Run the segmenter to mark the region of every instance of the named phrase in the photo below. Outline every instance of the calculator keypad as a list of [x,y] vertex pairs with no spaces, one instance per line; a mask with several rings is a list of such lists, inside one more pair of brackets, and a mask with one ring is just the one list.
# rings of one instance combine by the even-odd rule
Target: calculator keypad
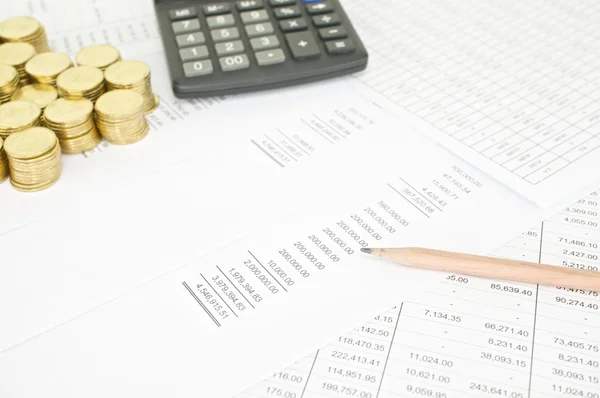
[[[346,54],[355,51],[355,45],[348,37],[348,32],[341,22],[332,1],[272,0],[239,0],[232,2],[214,2],[197,7],[180,7],[168,11],[171,22],[172,33],[179,48],[179,54],[185,77],[189,78],[214,74],[214,68],[210,54],[216,54],[220,70],[227,73],[250,68],[252,64],[264,67],[281,64],[287,61],[282,45],[287,46],[292,58],[298,61],[317,58],[323,55],[323,47],[329,55]],[[285,38],[284,45],[277,36]]]

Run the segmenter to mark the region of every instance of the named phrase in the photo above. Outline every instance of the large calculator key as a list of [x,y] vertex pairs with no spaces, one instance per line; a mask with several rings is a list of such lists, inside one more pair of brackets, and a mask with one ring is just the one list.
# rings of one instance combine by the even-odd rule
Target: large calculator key
[[261,37],[257,38],[254,38],[250,40],[251,45],[254,51],[264,50],[277,47],[281,44],[280,43],[276,35],[272,35],[270,36]]
[[273,10],[275,15],[278,19],[290,18],[294,18],[302,15],[301,11],[300,10],[297,6],[293,6],[289,7],[284,7],[276,8]]
[[243,43],[240,39],[235,41],[217,43],[215,46],[216,51],[218,56],[228,55],[231,54],[235,54],[243,52],[245,48]]
[[206,16],[216,15],[230,12],[231,11],[231,7],[229,3],[214,3],[210,4],[207,4],[202,7],[203,11]]
[[270,5],[274,7],[280,6],[284,6],[291,5],[295,4],[295,0],[269,0]]
[[306,30],[308,27],[306,20],[303,18],[298,18],[294,19],[289,19],[283,20],[279,22],[280,28],[283,32],[291,32],[303,30]]
[[320,55],[320,51],[316,41],[313,35],[310,31],[304,31],[302,32],[290,33],[285,35],[286,40],[294,58],[297,59],[302,59],[315,57]]
[[191,19],[189,20],[178,21],[172,23],[172,29],[175,34],[181,34],[191,32],[200,31],[200,23],[198,19]]
[[326,14],[313,17],[313,21],[316,27],[324,27],[341,24],[340,23],[341,21],[338,15],[334,13],[329,13],[331,14]]
[[179,50],[180,57],[182,62],[194,61],[199,59],[208,58],[209,54],[207,46],[197,46],[188,48],[184,48]]
[[334,27],[326,28],[319,29],[319,34],[322,40],[330,40],[346,38],[348,35],[347,30],[342,26],[338,26]]
[[191,18],[197,16],[197,12],[195,7],[184,7],[186,8],[174,9],[169,11],[169,15],[171,20],[178,20]]
[[241,54],[239,55],[235,55],[219,58],[220,65],[223,72],[227,72],[232,71],[249,68],[250,64],[247,54]]
[[226,15],[222,15],[212,16],[207,18],[207,23],[210,29],[226,27],[235,25],[235,21],[233,15],[231,14],[224,14]]
[[205,43],[205,35],[201,32],[194,33],[186,34],[176,36],[176,40],[179,47],[186,47],[193,46]]
[[211,36],[214,42],[226,41],[236,39],[240,37],[239,31],[237,27],[230,28],[226,28],[214,30],[211,30]]
[[325,43],[328,51],[331,54],[344,54],[349,53],[354,51],[355,49],[354,43],[349,39],[344,39],[346,40],[329,41]]
[[310,14],[319,14],[326,13],[334,11],[334,9],[331,3],[327,1],[322,2],[307,4],[306,8]]
[[241,18],[243,23],[248,24],[246,23],[260,22],[265,21],[269,19],[269,17],[266,11],[267,10],[262,9],[260,10],[256,10],[244,12],[243,11],[240,15]]
[[183,64],[184,72],[185,76],[189,78],[201,76],[211,74],[213,73],[213,66],[211,60],[201,60],[203,61],[189,62]]
[[240,0],[236,2],[238,10],[241,11],[245,11],[263,8],[264,7],[263,0]]
[[259,66],[266,66],[284,63],[286,59],[284,52],[280,49],[276,49],[272,50],[268,50],[255,53],[257,61]]
[[245,27],[247,35],[250,37],[254,37],[258,36],[267,35],[273,33],[274,31],[273,25],[269,22],[265,22],[267,23],[261,23],[252,25],[248,25]]

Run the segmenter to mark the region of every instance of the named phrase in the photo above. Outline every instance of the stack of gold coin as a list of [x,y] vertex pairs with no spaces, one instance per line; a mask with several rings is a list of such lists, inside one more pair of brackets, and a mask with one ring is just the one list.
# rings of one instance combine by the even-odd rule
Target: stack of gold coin
[[86,66],[78,66],[66,70],[59,75],[56,81],[59,95],[60,97],[71,98],[86,98],[94,102],[105,92],[104,76],[102,71],[98,68]]
[[19,82],[19,75],[17,71],[14,67],[0,64],[0,104],[10,101],[13,94],[18,88]]
[[20,88],[12,95],[12,101],[24,101],[31,102],[39,106],[43,110],[50,103],[57,99],[58,95],[57,90],[52,85],[44,84],[30,84]]
[[78,66],[89,66],[98,68],[104,71],[111,65],[121,60],[121,55],[118,49],[110,45],[104,44],[100,44],[87,47],[79,51],[75,59]]
[[41,111],[40,107],[33,103],[25,101],[13,101],[0,105],[0,138],[6,139],[10,134],[21,131],[32,127],[41,125]]
[[0,64],[12,66],[17,70],[20,78],[19,85],[25,85],[30,83],[30,77],[25,70],[25,65],[36,53],[35,49],[31,44],[25,43],[5,43],[0,45]]
[[94,104],[89,100],[84,98],[72,99],[60,98],[48,105],[45,110],[44,117],[46,126],[55,132],[59,140],[63,152],[71,154],[76,153],[81,153],[93,149],[101,142],[102,138],[96,128],[93,118]]
[[59,142],[54,132],[46,127],[33,127],[17,133],[12,134],[5,141],[5,150],[7,155],[10,172],[11,183],[16,189],[29,192],[42,190],[52,186],[61,176],[61,152]]
[[25,70],[36,82],[44,84],[56,85],[56,80],[59,74],[73,66],[71,60],[68,55],[62,53],[50,52],[40,54],[36,55],[27,62],[25,66]]
[[102,95],[95,104],[97,126],[102,136],[108,141],[114,144],[130,144],[139,141],[145,137],[148,133],[149,128],[144,115],[144,101],[142,95],[134,91],[128,90],[113,90]]
[[132,90],[141,94],[144,99],[144,113],[148,114],[155,110],[158,105],[158,97],[153,94],[151,86],[151,74],[149,66],[143,62],[126,60],[117,62],[106,69],[105,75],[107,90],[126,89]]
[[8,177],[9,175],[9,168],[5,151],[4,152],[3,141],[1,137],[0,139],[0,183],[4,182]]
[[13,17],[0,22],[0,40],[7,42],[25,42],[31,44],[38,53],[46,52],[50,51],[44,27],[36,19],[25,16],[20,16],[18,17]]

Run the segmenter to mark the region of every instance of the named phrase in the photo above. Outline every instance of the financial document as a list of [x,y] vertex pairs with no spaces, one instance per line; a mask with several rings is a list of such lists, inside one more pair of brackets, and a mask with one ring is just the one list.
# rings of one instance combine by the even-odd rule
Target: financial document
[[[504,397],[527,398],[566,397],[600,397],[600,293],[579,290],[530,285],[439,273],[432,278],[424,293],[410,298],[346,334],[245,392],[235,398],[325,398],[348,397],[375,398],[413,397]],[[600,197],[597,190],[556,215],[528,230],[494,252],[494,256],[594,271],[600,270]]]

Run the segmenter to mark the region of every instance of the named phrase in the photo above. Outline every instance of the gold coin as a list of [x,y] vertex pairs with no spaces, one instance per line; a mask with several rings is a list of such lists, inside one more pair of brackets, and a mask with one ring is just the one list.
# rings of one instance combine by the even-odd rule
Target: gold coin
[[0,22],[0,38],[6,41],[19,41],[38,36],[43,29],[41,25],[36,19],[25,16],[16,16],[18,17],[13,17]]
[[0,105],[0,130],[6,130],[17,129],[31,124],[38,120],[41,114],[41,108],[37,105],[33,103],[25,101],[13,101]]
[[62,53],[52,52],[46,52],[34,56],[26,63],[25,68],[26,72],[41,83],[54,83],[58,75],[73,65],[68,55]]
[[66,70],[59,75],[57,79],[57,86],[68,93],[75,94],[80,94],[95,89],[103,84],[104,78],[102,71],[97,68],[86,66],[78,66]]
[[76,63],[81,66],[92,66],[103,70],[116,62],[121,61],[121,55],[118,49],[110,45],[104,44],[99,44],[87,47],[78,52],[76,56]]
[[0,91],[4,87],[9,85],[17,80],[19,76],[17,70],[12,66],[0,64]]
[[142,112],[144,103],[142,95],[133,91],[127,90],[115,90],[104,93],[97,101],[95,107],[100,116],[104,115],[111,118],[117,118],[125,116],[133,116]]
[[21,100],[35,103],[37,105],[42,109],[52,102],[57,99],[58,95],[57,90],[53,86],[45,84],[30,84],[32,85],[27,85],[20,88],[13,94],[12,99],[13,101],[17,101]]
[[150,69],[146,63],[139,61],[128,60],[124,61],[120,61],[107,68],[105,72],[105,77],[108,84],[111,85],[120,86],[117,88],[125,88],[134,85],[142,84],[150,75]]
[[33,57],[36,53],[35,48],[31,44],[27,43],[5,43],[0,45],[0,63],[3,64],[18,67],[16,66],[23,65]]
[[53,131],[44,127],[33,127],[20,132],[12,134],[6,139],[5,146],[5,150],[9,158],[24,159],[34,159],[47,153],[53,149],[57,143],[57,138]]
[[44,115],[46,121],[53,124],[66,125],[76,124],[87,118],[92,114],[94,107],[93,103],[89,99],[83,98],[68,99],[66,98],[59,98],[48,105],[45,110]]

